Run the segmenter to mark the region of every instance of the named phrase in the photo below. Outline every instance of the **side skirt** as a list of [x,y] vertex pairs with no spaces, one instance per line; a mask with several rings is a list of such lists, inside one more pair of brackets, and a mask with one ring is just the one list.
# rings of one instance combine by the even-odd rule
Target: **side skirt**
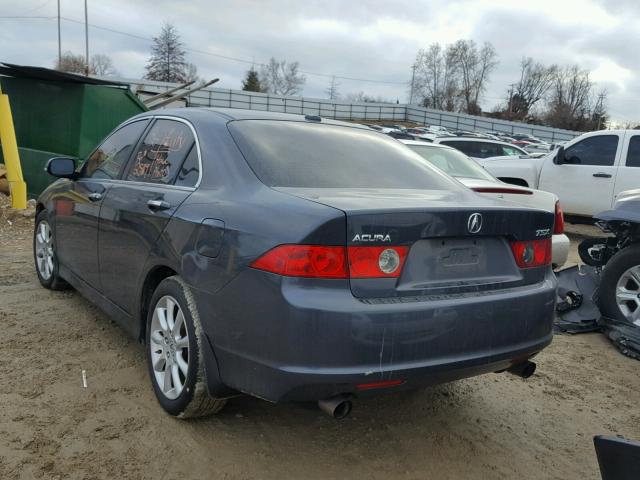
[[130,335],[137,340],[140,334],[139,322],[134,321],[131,315],[130,315],[80,278],[63,265],[59,265],[59,274],[84,297],[103,311],[108,316],[115,321]]

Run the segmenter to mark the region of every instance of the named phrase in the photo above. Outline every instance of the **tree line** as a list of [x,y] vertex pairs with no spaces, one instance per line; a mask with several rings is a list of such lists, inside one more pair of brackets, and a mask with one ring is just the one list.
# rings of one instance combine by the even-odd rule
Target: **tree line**
[[488,112],[482,112],[480,103],[491,75],[498,64],[498,56],[493,46],[487,42],[480,47],[472,40],[460,40],[447,46],[436,43],[418,51],[413,68],[413,77],[410,88],[411,103],[418,103],[426,107],[442,110],[462,112],[477,115],[482,114],[492,117],[581,131],[604,128],[606,124],[606,91],[596,91],[594,83],[589,79],[589,72],[576,65],[545,65],[529,57],[523,57],[520,64],[519,77],[506,89],[504,100]]

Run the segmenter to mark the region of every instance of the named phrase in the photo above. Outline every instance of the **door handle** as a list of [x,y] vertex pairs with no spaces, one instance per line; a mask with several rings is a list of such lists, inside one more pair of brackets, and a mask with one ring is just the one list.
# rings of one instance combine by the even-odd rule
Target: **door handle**
[[171,206],[168,202],[160,200],[148,200],[147,203],[148,208],[155,211],[166,210],[170,208],[171,208]]
[[88,199],[93,202],[95,202],[101,200],[103,196],[101,193],[95,192],[91,192],[93,193],[88,194]]
[[613,175],[609,174],[603,172],[593,173],[593,177],[602,178],[611,178],[612,176]]

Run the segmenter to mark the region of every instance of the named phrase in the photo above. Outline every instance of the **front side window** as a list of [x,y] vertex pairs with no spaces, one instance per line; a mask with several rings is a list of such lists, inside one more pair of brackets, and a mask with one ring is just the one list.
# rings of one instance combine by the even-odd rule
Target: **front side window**
[[501,145],[488,142],[473,142],[474,144],[473,150],[475,151],[474,157],[483,158],[481,159],[498,156],[502,155]]
[[626,167],[640,167],[640,135],[635,135],[637,136],[632,136],[629,142],[628,151],[626,161]]
[[565,163],[577,165],[598,166],[610,166],[614,165],[616,152],[618,144],[618,135],[602,135],[587,138],[569,147],[565,151]]
[[119,129],[106,139],[88,158],[82,170],[82,177],[101,179],[113,179],[117,178],[148,123],[148,119],[128,124]]
[[180,169],[187,155],[190,151],[195,141],[189,126],[179,121],[159,119],[153,125],[145,137],[133,158],[126,176],[126,180],[152,183],[173,184]]

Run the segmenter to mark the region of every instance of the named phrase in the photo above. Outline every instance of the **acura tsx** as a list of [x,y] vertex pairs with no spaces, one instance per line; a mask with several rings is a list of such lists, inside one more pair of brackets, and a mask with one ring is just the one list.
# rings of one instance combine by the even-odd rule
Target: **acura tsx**
[[397,140],[363,127],[317,117],[241,110],[185,108],[144,113],[121,124],[77,167],[74,159],[59,157],[49,160],[46,171],[59,178],[38,198],[34,242],[35,267],[42,286],[53,290],[73,286],[145,344],[151,382],[159,403],[169,413],[183,418],[217,412],[229,397],[244,393],[275,402],[314,400],[337,417],[349,412],[351,398],[391,389],[413,388],[496,371],[530,372],[531,358],[551,342],[556,282],[550,266],[554,213],[517,206],[481,196],[434,167]]

